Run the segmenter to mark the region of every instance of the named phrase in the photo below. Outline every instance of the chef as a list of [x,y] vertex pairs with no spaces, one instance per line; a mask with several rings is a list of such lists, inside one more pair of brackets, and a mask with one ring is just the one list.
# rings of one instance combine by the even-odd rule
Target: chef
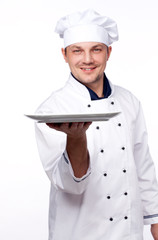
[[118,39],[118,31],[115,21],[90,9],[83,12],[74,13],[62,18],[57,22],[56,31],[64,41],[63,56],[71,71],[69,78],[64,87],[55,92],[38,107],[36,114],[59,114],[104,113],[120,112],[120,114],[108,121],[67,123],[36,123],[36,136],[39,153],[44,169],[49,178],[51,184],[49,214],[49,240],[143,240],[143,225],[151,224],[151,232],[154,240],[158,240],[158,184],[156,178],[154,165],[149,152],[146,128],[141,105],[138,99],[130,92],[121,87],[111,84],[104,72],[112,50],[111,44]]

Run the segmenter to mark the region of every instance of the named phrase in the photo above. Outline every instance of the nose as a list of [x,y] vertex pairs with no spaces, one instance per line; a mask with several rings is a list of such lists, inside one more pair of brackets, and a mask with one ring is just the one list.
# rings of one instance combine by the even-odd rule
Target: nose
[[83,58],[83,62],[84,64],[88,64],[88,65],[92,64],[94,60],[93,59],[92,53],[88,51],[86,52],[84,52]]

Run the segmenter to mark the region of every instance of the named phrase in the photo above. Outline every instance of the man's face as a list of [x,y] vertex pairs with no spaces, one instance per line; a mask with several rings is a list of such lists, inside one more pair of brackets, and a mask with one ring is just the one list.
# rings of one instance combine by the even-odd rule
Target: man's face
[[110,55],[112,49],[109,46],[108,50],[106,45],[102,43],[92,42],[83,42],[81,43],[73,44],[67,47],[66,52],[65,54],[65,49],[61,49],[65,60],[69,65],[70,69],[72,73],[80,82],[89,87],[93,86],[93,85],[98,83],[102,83],[104,72],[106,65],[108,59]]

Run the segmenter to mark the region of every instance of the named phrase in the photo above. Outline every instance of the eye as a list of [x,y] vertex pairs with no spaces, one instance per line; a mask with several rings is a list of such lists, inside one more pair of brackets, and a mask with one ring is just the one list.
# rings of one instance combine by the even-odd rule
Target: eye
[[96,48],[92,50],[97,53],[97,52],[101,52],[103,50],[100,48]]
[[77,49],[73,50],[73,53],[77,53],[75,54],[81,53],[81,50],[80,49]]

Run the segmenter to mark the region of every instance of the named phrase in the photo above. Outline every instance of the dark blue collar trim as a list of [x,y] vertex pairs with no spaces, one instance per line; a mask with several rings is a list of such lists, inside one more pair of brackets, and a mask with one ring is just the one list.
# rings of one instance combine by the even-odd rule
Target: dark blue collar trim
[[[88,90],[92,101],[93,100],[100,100],[106,98],[108,98],[111,94],[111,88],[108,80],[105,74],[104,75],[104,82],[103,93],[104,97],[98,97],[98,96],[94,91],[87,87],[86,87]],[[71,73],[74,78],[82,84],[79,80],[75,78],[73,74]]]
[[98,96],[94,91],[87,87],[88,90],[90,94],[91,98],[91,100],[100,100],[106,98],[108,98],[111,94],[111,88],[108,80],[105,74],[104,75],[104,80],[103,93],[104,97],[98,97]]

